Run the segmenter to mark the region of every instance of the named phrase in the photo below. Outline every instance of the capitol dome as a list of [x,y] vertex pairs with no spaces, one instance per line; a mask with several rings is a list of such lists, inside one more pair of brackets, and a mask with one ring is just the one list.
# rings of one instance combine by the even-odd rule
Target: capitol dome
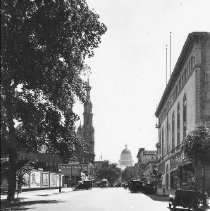
[[125,168],[129,166],[132,166],[133,165],[133,161],[131,152],[127,147],[127,145],[125,145],[125,149],[122,150],[120,157],[119,164],[120,168],[124,169]]

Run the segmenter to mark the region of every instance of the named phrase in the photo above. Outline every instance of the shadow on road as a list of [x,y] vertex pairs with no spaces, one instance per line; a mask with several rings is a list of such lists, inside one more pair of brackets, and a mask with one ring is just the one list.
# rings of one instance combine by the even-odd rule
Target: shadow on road
[[1,200],[1,210],[11,209],[12,210],[27,210],[31,209],[30,206],[36,204],[44,204],[59,203],[63,203],[63,201],[53,200],[43,200],[27,201],[21,201],[21,199],[18,199],[20,200],[13,202],[15,203],[10,204],[6,201],[8,200]]
[[164,201],[168,202],[169,200],[169,196],[157,195],[147,194],[145,194],[153,200],[156,201]]

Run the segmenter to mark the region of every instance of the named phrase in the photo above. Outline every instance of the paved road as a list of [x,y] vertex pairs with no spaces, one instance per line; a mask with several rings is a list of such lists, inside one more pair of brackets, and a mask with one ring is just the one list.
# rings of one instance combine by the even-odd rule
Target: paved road
[[168,202],[163,201],[159,201],[151,199],[150,197],[140,193],[130,193],[129,191],[122,188],[93,188],[92,190],[68,191],[60,193],[56,190],[50,192],[44,191],[39,191],[24,193],[20,194],[21,202],[17,209],[13,210],[22,210],[45,211],[154,211],[169,211],[168,207]]

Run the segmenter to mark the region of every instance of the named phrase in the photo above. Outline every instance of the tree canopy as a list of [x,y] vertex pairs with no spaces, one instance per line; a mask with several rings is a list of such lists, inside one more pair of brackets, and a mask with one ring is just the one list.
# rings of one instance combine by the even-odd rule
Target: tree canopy
[[122,180],[128,182],[128,181],[136,178],[136,173],[134,167],[126,167],[122,172]]
[[106,160],[102,162],[101,166],[97,169],[96,170],[96,180],[100,180],[104,179],[104,178],[108,180],[109,184],[113,185],[115,181],[116,182],[119,178],[121,173],[121,169],[116,166],[118,165],[114,163],[110,163],[110,162]]
[[84,74],[86,69],[85,58],[94,56],[93,50],[98,47],[101,40],[101,36],[106,32],[106,26],[99,21],[99,16],[94,11],[90,10],[85,0],[21,0],[11,1],[3,0],[1,3],[1,18],[2,22],[1,27],[1,72],[2,76],[1,91],[2,108],[1,149],[2,156],[7,157],[9,161],[10,178],[8,178],[10,193],[10,185],[14,179],[17,168],[18,156],[19,152],[38,152],[44,143],[50,153],[58,153],[66,160],[73,155],[75,149],[82,149],[84,145],[77,138],[75,132],[75,121],[79,118],[73,111],[73,106],[76,98],[84,101],[84,91],[85,83],[80,74]]
[[200,182],[198,176],[198,170],[197,170],[199,166],[202,167],[202,182],[201,180],[202,186],[202,190],[205,191],[205,185],[206,177],[205,168],[206,164],[210,162],[210,158],[209,154],[210,150],[210,130],[205,123],[201,123],[197,125],[196,124],[195,130],[192,131],[187,134],[186,138],[183,142],[183,149],[185,154],[192,162],[194,167],[195,173],[195,179],[197,187]]
[[183,149],[186,156],[196,165],[199,163],[197,162],[203,162],[207,161],[206,156],[207,158],[208,149],[210,146],[210,131],[206,124],[201,123],[197,125],[196,124],[195,130],[192,131],[187,134],[186,138],[183,142]]

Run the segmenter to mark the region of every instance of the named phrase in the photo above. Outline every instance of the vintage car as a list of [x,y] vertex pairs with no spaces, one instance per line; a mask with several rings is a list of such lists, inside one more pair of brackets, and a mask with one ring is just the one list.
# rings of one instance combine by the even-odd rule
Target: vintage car
[[92,180],[86,180],[84,181],[78,181],[78,183],[74,188],[73,186],[73,190],[79,190],[86,189],[84,190],[92,189]]
[[157,192],[157,185],[153,184],[146,183],[148,184],[144,184],[142,189],[142,193],[143,192],[146,194],[156,194]]
[[96,187],[108,187],[109,185],[108,180],[106,179],[102,179],[101,181],[97,181],[95,184]]
[[174,210],[176,210],[177,205],[178,206],[182,206],[180,207],[191,209],[192,207],[195,211],[196,210],[199,208],[200,204],[202,204],[205,196],[200,192],[199,191],[191,190],[176,190],[174,197],[173,195],[170,195],[169,198],[169,209]]
[[129,189],[131,193],[140,192],[144,189],[143,188],[144,182],[140,180],[132,180],[131,182],[130,180],[128,187],[129,185]]

